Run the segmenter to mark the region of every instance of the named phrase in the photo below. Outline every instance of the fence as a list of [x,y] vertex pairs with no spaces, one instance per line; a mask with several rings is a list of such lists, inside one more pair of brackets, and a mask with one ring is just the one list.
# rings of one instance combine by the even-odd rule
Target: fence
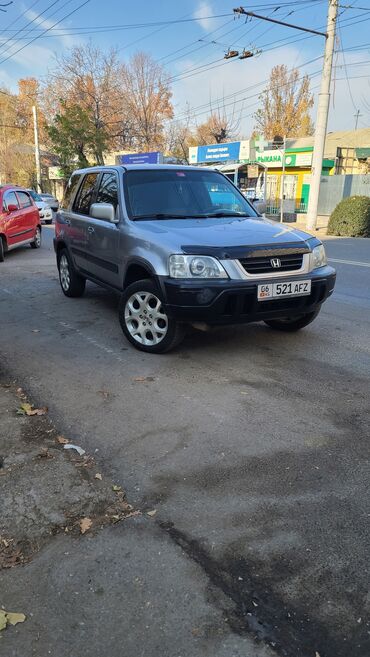
[[318,210],[318,215],[330,215],[340,201],[344,198],[356,195],[370,196],[370,175],[364,174],[365,175],[356,174],[352,175],[341,175],[325,176],[321,177]]

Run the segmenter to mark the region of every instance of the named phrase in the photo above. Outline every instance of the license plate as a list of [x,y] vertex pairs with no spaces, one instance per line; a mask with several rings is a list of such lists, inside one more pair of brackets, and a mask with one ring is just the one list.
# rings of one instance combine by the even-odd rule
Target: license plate
[[262,301],[282,297],[303,296],[311,294],[311,280],[300,280],[298,281],[290,281],[275,283],[269,283],[258,285],[258,291],[257,296],[259,301]]

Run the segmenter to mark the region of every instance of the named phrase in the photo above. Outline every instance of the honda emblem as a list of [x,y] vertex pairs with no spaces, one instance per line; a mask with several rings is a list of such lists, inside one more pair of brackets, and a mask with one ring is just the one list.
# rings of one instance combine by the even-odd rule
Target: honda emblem
[[272,267],[275,268],[280,268],[281,266],[281,260],[278,258],[272,258],[270,261]]

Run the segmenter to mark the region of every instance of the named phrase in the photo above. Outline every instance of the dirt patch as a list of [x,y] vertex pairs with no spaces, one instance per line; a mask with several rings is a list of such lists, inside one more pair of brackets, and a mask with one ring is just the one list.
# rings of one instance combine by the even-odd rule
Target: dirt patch
[[27,563],[52,537],[61,532],[76,537],[99,530],[105,526],[138,514],[128,502],[121,487],[102,474],[93,456],[85,453],[80,455],[73,449],[65,449],[69,437],[61,437],[48,415],[26,415],[18,410],[27,403],[35,408],[26,394],[15,382],[10,383],[0,376],[0,568],[8,568]]

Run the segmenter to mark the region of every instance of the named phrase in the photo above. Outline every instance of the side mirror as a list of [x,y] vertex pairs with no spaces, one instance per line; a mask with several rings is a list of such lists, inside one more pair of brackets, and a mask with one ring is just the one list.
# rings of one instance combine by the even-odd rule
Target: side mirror
[[262,201],[256,200],[253,204],[258,213],[262,215],[266,213],[267,207],[267,205],[265,201]]
[[114,223],[118,223],[118,220],[116,219],[114,206],[109,203],[93,203],[90,208],[90,216],[95,218],[100,219]]
[[8,214],[9,213],[11,213],[18,210],[19,209],[17,205],[15,204],[9,204],[7,207]]

